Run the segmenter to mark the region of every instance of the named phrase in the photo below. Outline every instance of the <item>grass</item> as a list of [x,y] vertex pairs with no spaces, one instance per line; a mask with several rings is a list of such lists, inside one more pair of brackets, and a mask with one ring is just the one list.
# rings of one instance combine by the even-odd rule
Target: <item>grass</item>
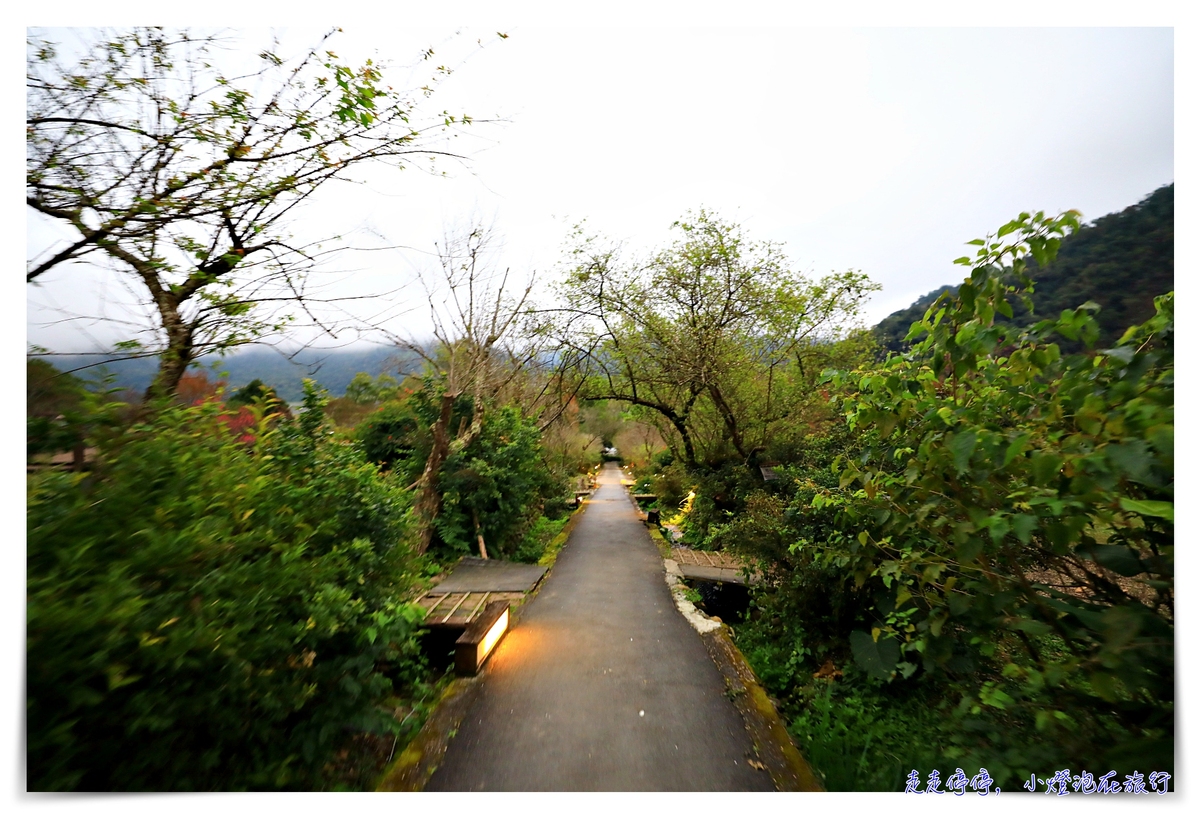
[[805,708],[790,722],[789,731],[829,791],[902,791],[909,771],[916,769],[924,775],[934,768],[945,769],[945,762],[936,750],[940,743],[936,715],[916,701],[899,702],[847,682],[817,681],[807,691],[812,697]]

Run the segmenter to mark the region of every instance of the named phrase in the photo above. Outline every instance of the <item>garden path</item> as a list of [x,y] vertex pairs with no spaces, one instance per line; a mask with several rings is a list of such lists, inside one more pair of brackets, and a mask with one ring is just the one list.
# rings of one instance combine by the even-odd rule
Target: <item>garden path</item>
[[493,653],[480,689],[425,790],[458,791],[736,791],[773,789],[768,773],[749,764],[756,758],[751,739],[701,638],[678,611],[665,582],[663,563],[620,483],[621,471],[609,463],[600,475],[598,487],[538,594],[523,608],[519,622]]

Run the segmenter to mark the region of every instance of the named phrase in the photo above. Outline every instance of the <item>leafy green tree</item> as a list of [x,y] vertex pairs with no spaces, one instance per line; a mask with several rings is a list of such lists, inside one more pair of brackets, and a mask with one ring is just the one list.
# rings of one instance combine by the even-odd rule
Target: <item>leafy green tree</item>
[[51,363],[41,358],[29,357],[27,361],[26,387],[27,391],[27,415],[53,417],[79,408],[86,392],[86,386],[79,378],[70,373],[61,371]]
[[82,422],[89,406],[87,390],[83,382],[72,374],[61,372],[52,364],[42,359],[30,357],[27,361],[27,455],[65,451],[82,446],[85,434]]
[[[516,395],[526,415],[536,415],[557,396],[552,377],[539,378],[542,388],[526,389],[546,347],[529,304],[534,282],[531,277],[521,288],[510,285],[510,269],[498,269],[492,250],[497,239],[490,228],[478,224],[448,236],[438,248],[440,271],[431,278],[421,276],[429,297],[436,347],[431,350],[411,339],[395,338],[399,346],[425,359],[426,373],[424,397],[439,392],[437,408],[426,420],[432,441],[416,484],[417,498],[413,508],[418,527],[417,552],[424,553],[433,540],[443,498],[439,483],[447,458],[470,447],[482,433],[486,413]],[[456,420],[456,414],[463,402],[471,408],[471,418]]]
[[745,461],[791,420],[798,403],[811,396],[812,381],[827,362],[827,343],[843,335],[874,286],[859,272],[832,274],[814,282],[791,269],[778,244],[750,241],[739,227],[703,210],[674,224],[678,239],[643,263],[622,260],[615,248],[605,248],[594,238],[580,237],[568,260],[568,273],[561,292],[568,321],[560,331],[589,376],[581,397],[624,401],[661,420],[688,466],[695,468],[701,459],[716,461],[733,456]]
[[153,343],[129,342],[122,346],[160,355],[160,368],[147,396],[170,394],[193,359],[252,341],[283,326],[292,317],[281,311],[289,306],[311,313],[320,299],[304,288],[305,275],[317,263],[316,240],[292,241],[286,220],[320,188],[371,162],[403,166],[420,157],[448,155],[434,136],[471,119],[445,113],[425,117],[420,104],[447,69],[439,67],[425,87],[407,94],[386,85],[381,68],[369,60],[359,68],[342,64],[325,40],[295,59],[278,54],[278,43],[259,52],[256,67],[232,76],[216,66],[224,37],[140,27],[129,31],[85,31],[83,49],[63,50],[46,35],[34,33],[27,51],[27,203],[31,210],[64,226],[74,236],[29,260],[26,280],[32,282],[63,263],[82,260],[107,263],[132,277],[157,321]]
[[407,402],[394,401],[385,404],[373,412],[356,427],[355,435],[368,459],[386,469],[400,469],[407,479],[416,479],[431,446],[431,441],[421,414]]
[[447,459],[442,476],[443,507],[438,518],[438,534],[450,548],[469,549],[472,539],[478,546],[482,557],[513,557],[526,534],[542,514],[546,501],[562,495],[566,490],[555,481],[543,460],[537,422],[523,416],[517,407],[507,406],[488,413],[479,437]]
[[263,412],[277,417],[289,419],[293,416],[287,403],[280,398],[274,387],[265,384],[259,378],[255,378],[232,394],[226,402],[227,407],[234,408],[245,406],[250,407],[259,407]]
[[398,381],[388,373],[381,373],[378,377],[373,379],[368,373],[360,372],[355,375],[346,388],[345,397],[356,403],[376,403],[395,395],[400,385]]
[[[1173,570],[1173,293],[1157,298],[1155,317],[1126,331],[1112,348],[1095,349],[1099,331],[1091,303],[1022,329],[997,319],[1011,316],[1014,296],[1031,312],[1028,255],[1044,268],[1079,221],[1073,210],[1056,218],[1026,213],[979,241],[977,255],[957,260],[973,270],[957,291],[936,301],[909,332],[912,353],[892,356],[879,368],[830,375],[832,385],[849,391],[843,406],[851,428],[863,432],[863,454],[842,460],[841,489],[816,492],[810,507],[836,516],[821,538],[794,543],[817,564],[837,566],[856,587],[885,587],[889,598],[850,640],[858,664],[880,679],[980,668],[957,710],[979,741],[994,748],[993,766],[1007,775],[1045,763],[1167,769],[1173,764],[1174,639]],[[1028,755],[1002,754],[995,744],[1021,724],[1029,725]],[[1063,356],[1057,338],[1078,342],[1085,352]]]

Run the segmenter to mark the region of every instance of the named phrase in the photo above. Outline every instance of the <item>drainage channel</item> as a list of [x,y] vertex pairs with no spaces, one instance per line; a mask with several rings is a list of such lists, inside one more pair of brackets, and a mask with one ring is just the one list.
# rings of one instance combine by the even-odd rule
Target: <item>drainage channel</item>
[[742,621],[749,607],[750,599],[749,588],[744,585],[729,582],[709,581],[687,578],[685,583],[699,593],[701,598],[695,606],[709,616],[718,618],[727,623],[737,624]]

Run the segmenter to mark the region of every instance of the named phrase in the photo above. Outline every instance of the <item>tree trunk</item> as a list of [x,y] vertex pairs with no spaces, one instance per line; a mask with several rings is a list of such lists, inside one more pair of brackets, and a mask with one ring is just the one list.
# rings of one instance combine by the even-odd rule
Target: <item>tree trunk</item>
[[433,445],[420,480],[420,493],[414,508],[419,528],[416,549],[418,555],[426,553],[432,539],[433,527],[441,502],[441,497],[438,490],[441,468],[449,452],[448,429],[456,394],[443,394],[439,416],[433,427]]
[[180,303],[177,297],[149,275],[142,275],[154,296],[162,324],[167,336],[167,348],[160,357],[159,370],[144,396],[144,402],[148,403],[155,399],[174,396],[180,381],[194,357],[193,333],[195,328],[187,323],[180,312]]
[[186,371],[191,361],[188,355],[190,349],[184,350],[169,347],[160,357],[159,369],[143,397],[143,402],[148,403],[158,398],[171,396],[175,394],[179,383]]
[[676,415],[668,415],[668,419],[676,429],[679,434],[685,450],[685,458],[688,469],[694,471],[697,467],[696,454],[694,445],[684,419]]
[[708,391],[719,413],[722,417],[731,442],[740,456],[744,461],[748,457],[740,431],[732,411],[717,386],[710,385]]

